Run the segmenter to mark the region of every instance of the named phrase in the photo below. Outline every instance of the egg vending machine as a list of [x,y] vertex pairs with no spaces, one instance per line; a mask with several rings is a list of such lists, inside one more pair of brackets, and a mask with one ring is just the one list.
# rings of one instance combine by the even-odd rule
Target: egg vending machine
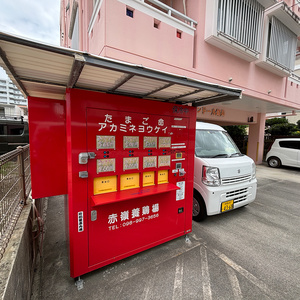
[[192,227],[192,213],[196,109],[192,107],[160,102],[79,90],[68,90],[66,98],[68,166],[68,200],[71,277],[75,277],[170,240],[190,232]]

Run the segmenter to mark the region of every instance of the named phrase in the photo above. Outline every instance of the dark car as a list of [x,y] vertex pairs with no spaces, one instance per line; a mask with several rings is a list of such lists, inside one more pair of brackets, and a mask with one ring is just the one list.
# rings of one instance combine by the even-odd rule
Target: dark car
[[0,118],[0,155],[16,149],[19,146],[23,146],[28,144],[29,142],[29,137],[28,124],[27,122],[23,120],[23,116],[18,118],[7,119],[5,118]]

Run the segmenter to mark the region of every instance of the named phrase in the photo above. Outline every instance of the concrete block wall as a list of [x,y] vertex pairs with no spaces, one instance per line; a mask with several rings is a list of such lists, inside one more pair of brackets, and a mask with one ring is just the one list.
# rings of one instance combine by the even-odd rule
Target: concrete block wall
[[[35,260],[34,257],[34,248],[35,246],[35,254],[37,249],[37,242],[33,247],[32,228],[32,200],[28,198],[26,206],[23,209],[3,257],[0,261],[0,300],[19,300],[30,299]],[[39,199],[42,201],[37,201],[38,210],[42,211],[44,199]]]

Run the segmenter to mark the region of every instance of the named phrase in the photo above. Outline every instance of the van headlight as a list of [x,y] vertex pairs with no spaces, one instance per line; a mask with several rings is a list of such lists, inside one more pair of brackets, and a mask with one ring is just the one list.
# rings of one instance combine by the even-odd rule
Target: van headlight
[[256,178],[256,167],[255,163],[252,163],[252,180]]
[[202,178],[202,182],[206,185],[211,186],[219,186],[221,182],[220,177],[219,168],[215,167],[213,167],[203,166]]

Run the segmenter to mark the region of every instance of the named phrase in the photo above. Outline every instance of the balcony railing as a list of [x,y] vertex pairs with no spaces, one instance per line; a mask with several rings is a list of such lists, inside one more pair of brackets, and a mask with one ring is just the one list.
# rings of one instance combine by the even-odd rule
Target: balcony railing
[[139,1],[149,5],[148,3],[152,4],[159,9],[164,12],[169,16],[173,17],[180,20],[194,28],[197,23],[196,21],[183,14],[169,6],[160,1],[156,0],[137,0]]
[[19,115],[7,114],[1,115],[0,113],[0,119],[11,120],[15,120],[19,121],[18,120],[22,122],[24,120],[24,116]]
[[290,79],[291,79],[295,81],[299,84],[300,84],[300,76],[296,74],[293,72],[292,74],[291,72]]

